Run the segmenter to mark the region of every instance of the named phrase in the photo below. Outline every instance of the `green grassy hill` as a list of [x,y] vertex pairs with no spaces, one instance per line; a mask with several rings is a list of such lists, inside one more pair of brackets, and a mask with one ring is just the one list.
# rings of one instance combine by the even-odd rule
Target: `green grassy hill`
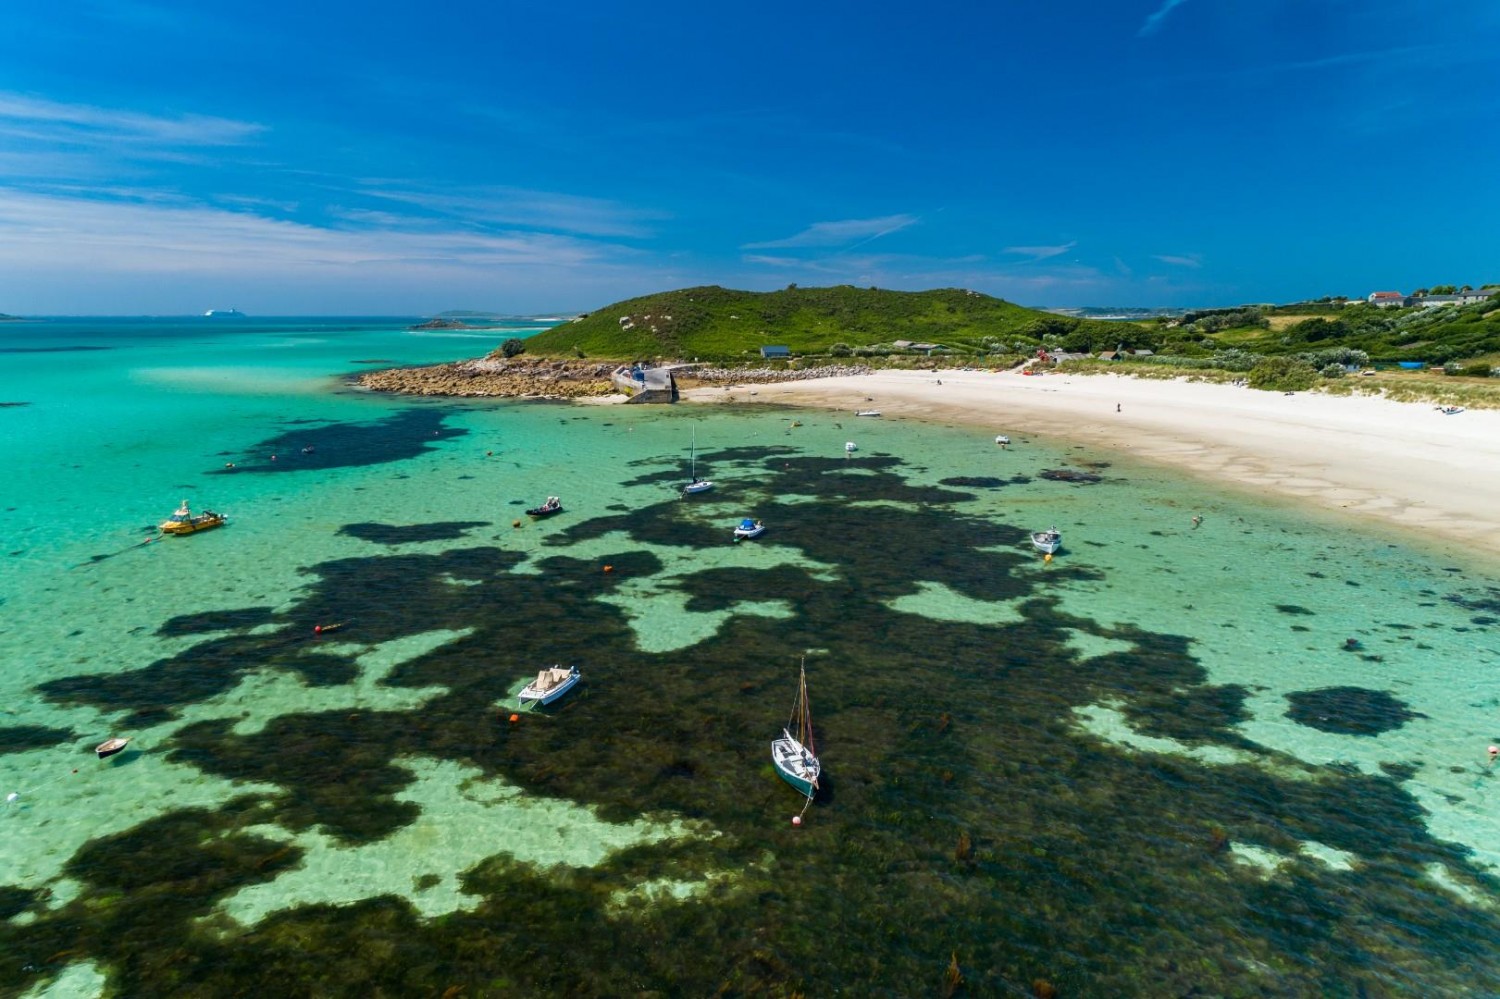
[[527,354],[621,359],[662,357],[737,360],[758,358],[761,345],[785,345],[795,354],[843,354],[900,340],[941,344],[960,354],[1026,352],[1047,334],[1064,335],[1093,329],[1112,348],[1129,324],[1084,320],[1036,311],[976,292],[958,289],[905,292],[851,287],[811,288],[790,287],[775,292],[749,292],[710,286],[665,292],[619,302],[527,339]]

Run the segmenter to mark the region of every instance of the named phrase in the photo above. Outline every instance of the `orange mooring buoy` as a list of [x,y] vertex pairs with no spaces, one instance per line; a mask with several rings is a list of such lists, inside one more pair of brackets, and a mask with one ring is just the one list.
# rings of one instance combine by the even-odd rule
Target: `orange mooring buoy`
[[613,572],[613,566],[608,564],[603,566],[603,572],[608,573]]
[[513,725],[519,722],[519,715],[515,713],[511,713],[509,717],[509,722]]

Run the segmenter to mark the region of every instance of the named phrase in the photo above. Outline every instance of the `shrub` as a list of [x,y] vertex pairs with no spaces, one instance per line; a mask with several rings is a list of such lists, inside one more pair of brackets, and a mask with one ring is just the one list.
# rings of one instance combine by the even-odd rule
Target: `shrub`
[[1318,371],[1305,361],[1287,357],[1270,357],[1260,361],[1249,372],[1248,383],[1251,388],[1278,391],[1296,391],[1310,389],[1318,381]]
[[1328,364],[1319,371],[1320,376],[1327,379],[1335,379],[1343,377],[1346,373],[1345,369],[1342,365],[1336,364]]
[[502,344],[502,352],[505,358],[511,358],[519,355],[525,352],[525,342],[518,338],[510,338]]

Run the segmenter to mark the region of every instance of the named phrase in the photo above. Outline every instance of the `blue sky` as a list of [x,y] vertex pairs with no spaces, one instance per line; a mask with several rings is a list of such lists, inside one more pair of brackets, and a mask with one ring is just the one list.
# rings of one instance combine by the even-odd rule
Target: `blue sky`
[[253,314],[424,314],[456,307],[523,313],[589,310],[626,296],[699,283],[765,290],[796,283],[972,288],[1029,305],[1218,305],[1500,280],[1499,127],[1500,5],[1493,0],[1180,0],[887,4],[519,3],[266,0],[236,5],[120,0],[7,0],[0,50],[0,311],[21,314],[180,314],[232,306]]

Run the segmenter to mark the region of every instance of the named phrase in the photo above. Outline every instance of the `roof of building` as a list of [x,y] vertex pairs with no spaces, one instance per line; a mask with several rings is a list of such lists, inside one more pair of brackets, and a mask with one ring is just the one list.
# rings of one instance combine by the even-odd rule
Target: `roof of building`
[[1378,291],[1371,294],[1371,299],[1380,299],[1403,298],[1406,296],[1399,292]]

